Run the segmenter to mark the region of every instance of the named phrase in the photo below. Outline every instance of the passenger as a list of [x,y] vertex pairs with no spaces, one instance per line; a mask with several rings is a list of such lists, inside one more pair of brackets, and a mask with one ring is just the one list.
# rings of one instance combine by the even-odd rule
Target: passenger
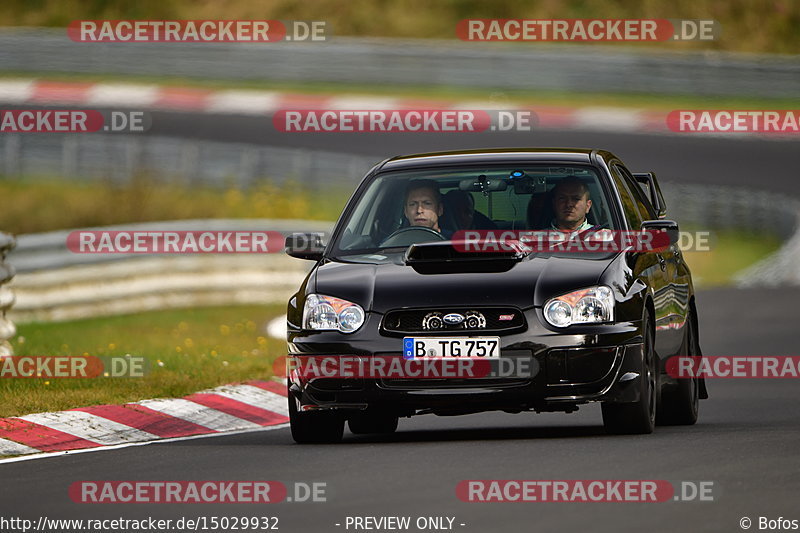
[[469,192],[455,189],[448,192],[444,195],[444,204],[447,212],[453,219],[457,230],[484,230],[497,229],[496,224],[483,214],[475,210],[474,202],[474,198]]
[[541,230],[548,228],[551,224],[552,218],[551,208],[547,193],[533,193],[528,203],[526,217],[528,225],[528,229]]
[[457,229],[464,230],[473,228],[475,208],[474,207],[474,200],[471,194],[465,191],[457,190],[452,190],[444,195],[444,202],[454,219]]

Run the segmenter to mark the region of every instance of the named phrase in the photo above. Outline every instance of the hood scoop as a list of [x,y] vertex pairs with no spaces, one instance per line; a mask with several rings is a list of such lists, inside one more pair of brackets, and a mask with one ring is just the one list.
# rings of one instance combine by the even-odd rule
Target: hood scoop
[[510,270],[513,266],[524,258],[528,253],[507,246],[505,250],[481,251],[462,251],[457,248],[464,248],[456,240],[413,244],[408,248],[405,254],[405,264],[422,274],[431,274],[469,272],[504,272]]

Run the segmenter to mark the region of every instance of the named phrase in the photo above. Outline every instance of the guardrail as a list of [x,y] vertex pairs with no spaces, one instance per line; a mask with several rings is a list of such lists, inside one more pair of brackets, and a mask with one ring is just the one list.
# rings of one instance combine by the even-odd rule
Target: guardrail
[[790,239],[800,229],[800,212],[797,208],[798,201],[785,195],[759,190],[735,187],[681,183],[662,181],[662,189],[667,205],[667,217],[676,220],[683,226],[690,226],[694,229],[718,231],[723,230],[740,231],[775,236],[784,241]]
[[13,355],[13,349],[9,341],[16,333],[16,329],[13,322],[6,316],[8,311],[14,303],[15,299],[13,291],[9,288],[8,283],[14,276],[15,272],[14,268],[5,261],[8,252],[15,247],[15,240],[13,236],[9,234],[0,232],[0,358]]
[[255,80],[392,85],[471,87],[504,90],[530,90],[783,97],[793,97],[800,92],[800,63],[797,56],[763,56],[714,52],[669,52],[606,46],[561,45],[537,43],[468,43],[455,40],[416,40],[336,37],[323,43],[284,42],[265,44],[227,43],[75,43],[68,38],[65,29],[24,28],[3,28],[0,32],[0,71],[43,73],[47,72],[152,76],[227,80]]
[[[81,254],[70,251],[67,246],[67,237],[74,230],[60,230],[49,232],[17,236],[16,247],[10,260],[19,275],[56,269],[140,260],[147,256],[135,253],[99,254]],[[290,219],[186,219],[97,227],[81,228],[87,231],[99,230],[108,231],[213,231],[217,232],[238,231],[276,231],[287,235],[294,232],[328,232],[332,227],[332,222]],[[246,257],[246,255],[237,254],[232,257]]]
[[[789,285],[794,286],[800,286],[800,231],[799,229],[785,241],[779,251],[751,266],[735,276],[735,281],[738,287],[776,287]],[[791,199],[785,202],[782,210],[776,216],[785,217],[784,213],[793,213],[794,220],[800,220],[800,199]]]
[[[296,289],[311,266],[311,262],[292,258],[282,253],[266,254],[204,254],[170,255],[116,254],[77,254],[68,250],[66,245],[68,231],[18,236],[18,246],[9,259],[19,272],[13,282],[17,300],[12,312],[16,322],[67,320],[86,317],[111,315],[169,308],[213,305],[285,303],[289,295]],[[110,231],[120,230],[137,231],[200,231],[271,230],[286,234],[297,231],[329,231],[332,223],[315,221],[247,219],[233,220],[210,219],[145,223],[101,228]]]
[[78,134],[47,135],[4,134],[0,139],[0,172],[6,176],[37,175],[60,176],[64,178],[109,180],[123,183],[138,175],[146,175],[165,180],[177,180],[195,185],[216,185],[223,183],[245,188],[259,178],[269,177],[274,184],[289,179],[296,179],[312,189],[328,184],[341,184],[352,186],[377,162],[376,158],[336,152],[177,138],[176,137],[97,134],[86,135]]

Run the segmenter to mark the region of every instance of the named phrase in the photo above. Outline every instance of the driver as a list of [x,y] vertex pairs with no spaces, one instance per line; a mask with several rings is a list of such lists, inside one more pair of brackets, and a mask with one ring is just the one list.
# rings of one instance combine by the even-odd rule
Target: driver
[[613,233],[607,229],[603,229],[600,225],[594,226],[588,222],[587,216],[592,206],[589,188],[585,183],[575,176],[568,176],[559,181],[551,192],[552,196],[552,206],[554,217],[551,223],[551,229],[560,232],[568,241],[573,242],[580,239],[582,234],[592,241],[613,241]]
[[585,183],[575,176],[569,176],[560,180],[552,190],[552,207],[555,216],[551,223],[551,229],[570,232],[589,230],[593,227],[587,220],[587,215],[592,206],[589,189]]
[[421,179],[410,181],[406,188],[404,211],[405,216],[411,226],[420,226],[429,228],[441,233],[442,231],[439,225],[439,218],[443,213],[443,207],[440,193],[437,185],[435,181],[427,179]]

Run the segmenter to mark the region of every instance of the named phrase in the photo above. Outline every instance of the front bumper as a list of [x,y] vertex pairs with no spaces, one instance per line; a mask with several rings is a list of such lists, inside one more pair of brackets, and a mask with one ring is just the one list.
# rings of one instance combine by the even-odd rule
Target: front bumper
[[[429,379],[401,379],[389,377],[311,378],[294,373],[289,375],[289,389],[300,410],[327,409],[374,409],[406,416],[420,413],[457,414],[494,410],[572,411],[580,404],[593,401],[616,402],[634,402],[638,400],[642,375],[642,340],[639,323],[631,322],[569,328],[557,332],[541,326],[536,308],[526,312],[528,328],[524,331],[501,337],[501,358],[512,360],[528,359],[537,370],[533,376]],[[401,358],[402,336],[378,333],[379,316],[372,315],[358,332],[348,335],[331,332],[305,332],[289,329],[289,361],[302,366],[311,358],[344,356],[366,359],[376,356]]]

